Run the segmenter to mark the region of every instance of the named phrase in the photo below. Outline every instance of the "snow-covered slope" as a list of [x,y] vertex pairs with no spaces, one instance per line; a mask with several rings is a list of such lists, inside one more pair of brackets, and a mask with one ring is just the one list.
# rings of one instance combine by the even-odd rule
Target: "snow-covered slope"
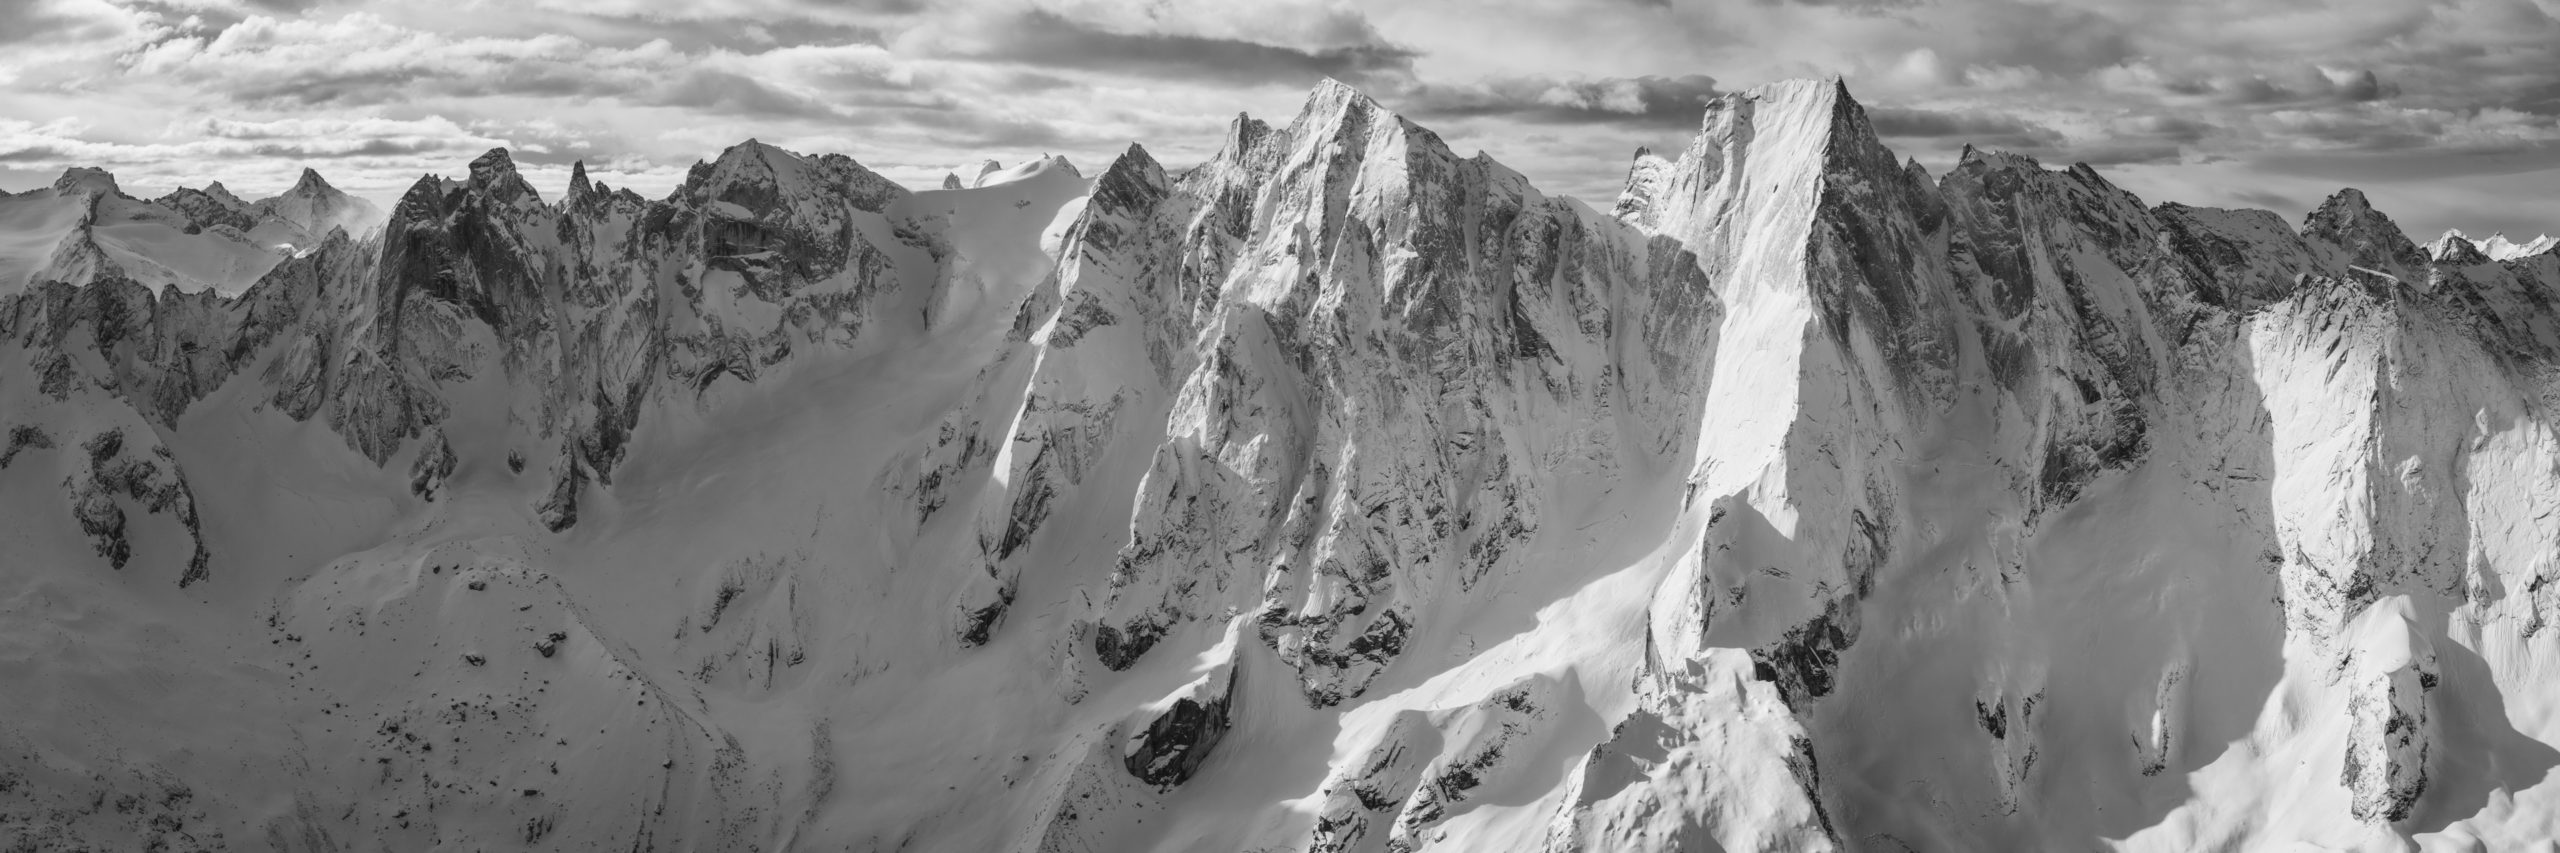
[[[2560,461],[2560,260],[2446,238],[2421,249],[2350,189],[2294,227],[2270,213],[2145,204],[2089,169],[1970,151],[1943,177],[1894,157],[1838,82],[1797,81],[1720,97],[1676,156],[1640,152],[1609,212],[1556,196],[1331,81],[1280,125],[1239,116],[1208,161],[1173,170],[1136,145],[1090,177],[1059,158],[969,167],[914,193],[843,157],[736,145],[657,201],[574,177],[566,198],[541,199],[502,150],[414,186],[379,224],[311,174],[282,198],[246,203],[217,185],[136,203],[92,171],[0,202],[0,465],[0,675],[0,804],[0,834],[21,845],[225,849],[1492,850],[2519,849],[2560,832],[2560,695],[2551,691]],[[199,271],[206,253],[124,224],[290,247],[241,280]]]
[[124,196],[112,176],[101,170],[77,168],[69,170],[52,186],[0,198],[0,294],[11,294],[48,281],[79,285],[109,278],[139,283],[155,293],[168,288],[184,293],[211,290],[226,296],[237,294],[269,272],[289,251],[259,242],[244,225],[254,226],[253,219],[206,221],[183,208]]

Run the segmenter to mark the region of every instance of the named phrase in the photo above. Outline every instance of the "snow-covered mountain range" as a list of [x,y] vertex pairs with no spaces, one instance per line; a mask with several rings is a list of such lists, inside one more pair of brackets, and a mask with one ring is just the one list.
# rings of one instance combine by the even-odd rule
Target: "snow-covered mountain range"
[[1685,151],[1639,154],[1608,210],[1553,195],[1330,81],[1280,125],[1238,115],[1212,159],[1172,169],[1136,145],[1091,176],[1060,159],[974,166],[913,192],[847,158],[738,144],[655,201],[586,179],[545,200],[499,149],[377,211],[309,173],[285,196],[249,203],[214,185],[144,202],[93,169],[0,202],[0,839],[27,849],[293,850],[1413,851],[2547,849],[2560,824],[2560,253],[2450,234],[2422,248],[2349,189],[2294,226],[2269,213],[2146,204],[2091,170],[1972,150],[1944,176],[1894,157],[1840,83],[1795,81],[1719,97]]

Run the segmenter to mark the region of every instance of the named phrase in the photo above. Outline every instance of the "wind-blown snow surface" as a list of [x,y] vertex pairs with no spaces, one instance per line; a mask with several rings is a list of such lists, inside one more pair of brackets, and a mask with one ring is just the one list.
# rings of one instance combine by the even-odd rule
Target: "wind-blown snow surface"
[[[2293,228],[2269,213],[2144,205],[2088,169],[1972,152],[1944,177],[1894,159],[1837,83],[1795,82],[1723,97],[1676,158],[1640,153],[1611,212],[1553,196],[1330,82],[1283,128],[1240,116],[1212,160],[1172,171],[1135,146],[1091,179],[1061,160],[979,165],[913,193],[846,159],[740,144],[655,202],[574,178],[567,198],[541,200],[500,151],[413,188],[377,230],[332,203],[242,203],[217,187],[135,203],[94,172],[0,202],[0,264],[31,283],[1,297],[0,837],[38,849],[1490,850],[2529,849],[2560,830],[2560,633],[2560,433],[2560,259],[2446,239],[2421,249],[2350,189]],[[160,210],[134,219],[302,236],[245,277],[177,241],[122,238],[71,200]]]

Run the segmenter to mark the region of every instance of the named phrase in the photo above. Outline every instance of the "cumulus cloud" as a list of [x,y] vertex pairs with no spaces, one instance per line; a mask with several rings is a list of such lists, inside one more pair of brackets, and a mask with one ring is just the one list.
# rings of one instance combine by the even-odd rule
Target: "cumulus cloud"
[[[346,107],[408,102],[425,95],[454,96],[613,97],[637,102],[765,115],[823,114],[826,107],[803,94],[786,91],[767,80],[790,81],[798,48],[749,57],[725,51],[682,53],[662,39],[627,48],[605,47],[556,33],[519,37],[453,37],[398,25],[377,16],[360,13],[331,19],[250,17],[215,34],[190,33],[152,43],[124,56],[123,66],[132,75],[183,80],[229,101],[258,107]],[[840,78],[877,86],[895,85],[894,63],[877,47],[850,46],[823,49],[835,55],[828,67]]]
[[[481,148],[507,143],[531,169],[611,162],[645,184],[744,137],[802,141],[931,177],[951,161],[1055,152],[1098,163],[1137,140],[1171,163],[1206,154],[1235,110],[1286,116],[1317,78],[1342,78],[1439,131],[1455,146],[1479,146],[1556,192],[1611,194],[1629,148],[1685,143],[1706,98],[1780,77],[1843,75],[1890,146],[1937,165],[1968,144],[2117,167],[2162,186],[2199,187],[2232,204],[2246,191],[2273,202],[2326,196],[2305,183],[2363,171],[2403,185],[2551,172],[2560,161],[2560,25],[2548,0],[2341,0],[2308,6],[2288,0],[2051,0],[1377,0],[453,0],[471,12],[385,0],[18,0],[0,8],[0,185],[42,182],[33,170],[86,160],[154,176],[272,169],[288,180],[299,161],[316,159],[400,185],[422,170],[452,170]],[[2387,205],[2393,186],[2365,187]],[[2209,174],[2211,183],[2158,177]]]
[[1491,80],[1469,85],[1419,85],[1389,92],[1399,108],[1418,117],[1507,118],[1536,123],[1648,124],[1689,127],[1699,124],[1706,103],[1720,93],[1715,80],[1702,74],[1676,77],[1647,76],[1630,78],[1584,79],[1511,78]]

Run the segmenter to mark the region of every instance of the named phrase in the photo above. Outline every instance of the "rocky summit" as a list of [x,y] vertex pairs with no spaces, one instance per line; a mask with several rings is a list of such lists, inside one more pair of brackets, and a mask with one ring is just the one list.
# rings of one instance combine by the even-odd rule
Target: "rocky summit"
[[1838,81],[1792,81],[1716,98],[1684,151],[1638,154],[1616,200],[1560,198],[1331,81],[1282,123],[1238,116],[1206,161],[1166,164],[1138,146],[1090,171],[1052,157],[906,189],[850,158],[738,144],[656,200],[573,176],[566,198],[544,199],[498,149],[378,210],[307,171],[286,195],[251,203],[216,184],[142,201],[93,168],[0,201],[0,843],[28,850],[1757,851],[2547,849],[2560,821],[2560,267],[2551,239],[2415,242],[2351,188],[2292,225],[2274,213],[2147,204],[2090,169],[1971,149],[1942,176],[1895,156]]

